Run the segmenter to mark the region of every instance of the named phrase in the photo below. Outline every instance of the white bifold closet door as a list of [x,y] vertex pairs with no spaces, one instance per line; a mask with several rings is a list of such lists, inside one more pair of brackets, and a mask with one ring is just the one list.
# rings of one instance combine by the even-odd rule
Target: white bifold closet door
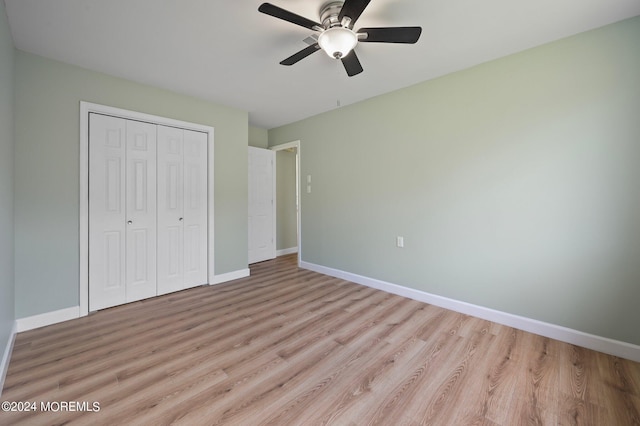
[[208,283],[207,282],[207,135],[203,133],[91,113],[89,124],[89,308],[93,311]]
[[90,127],[89,198],[90,202],[89,275],[90,288],[89,295],[90,310],[96,310],[155,296],[156,290],[156,125],[95,114],[90,115]]
[[207,283],[207,138],[205,133],[158,125],[158,294],[163,294],[201,285]]

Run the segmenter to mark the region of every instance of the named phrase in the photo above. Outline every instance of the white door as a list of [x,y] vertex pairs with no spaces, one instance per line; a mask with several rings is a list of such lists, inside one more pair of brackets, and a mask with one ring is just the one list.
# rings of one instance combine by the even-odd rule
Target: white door
[[249,164],[248,173],[249,183],[248,242],[248,263],[253,263],[275,258],[276,254],[275,241],[275,187],[274,170],[275,152],[270,150],[249,147],[248,160]]
[[207,163],[208,153],[207,134],[195,131],[184,130],[184,159],[183,163],[184,173],[184,273],[184,284],[186,288],[202,285],[208,283],[207,246],[208,213],[207,202]]
[[89,179],[89,310],[96,310],[153,296],[156,290],[155,223],[155,126],[97,114],[90,114]]
[[126,232],[126,303],[156,296],[156,159],[156,126],[148,123],[128,120],[126,124],[126,138],[127,142],[126,157],[126,217],[127,221]]
[[89,179],[89,309],[93,311],[126,302],[125,274],[126,238],[125,232],[126,210],[125,202],[126,140],[126,120],[99,115],[90,114]]
[[164,126],[158,126],[158,179],[157,183],[158,197],[157,215],[158,227],[158,294],[164,294],[207,283],[207,134]]
[[183,278],[184,274],[183,263],[184,242],[183,237],[184,220],[183,213],[183,129],[163,126],[158,126],[158,179],[157,183],[158,197],[158,294],[164,294],[183,289]]

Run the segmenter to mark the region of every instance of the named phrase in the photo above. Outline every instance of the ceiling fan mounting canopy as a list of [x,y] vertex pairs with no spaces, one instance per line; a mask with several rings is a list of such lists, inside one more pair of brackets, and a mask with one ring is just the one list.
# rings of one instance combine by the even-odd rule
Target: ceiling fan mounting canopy
[[371,0],[347,0],[343,1],[331,1],[323,5],[320,11],[321,24],[269,3],[264,3],[257,9],[261,12],[320,33],[317,42],[300,51],[279,63],[283,65],[292,65],[321,49],[325,51],[330,57],[341,60],[349,77],[362,73],[363,69],[354,50],[358,41],[365,42],[396,43],[415,44],[421,35],[421,27],[394,27],[362,28],[357,31],[352,29],[356,22]]

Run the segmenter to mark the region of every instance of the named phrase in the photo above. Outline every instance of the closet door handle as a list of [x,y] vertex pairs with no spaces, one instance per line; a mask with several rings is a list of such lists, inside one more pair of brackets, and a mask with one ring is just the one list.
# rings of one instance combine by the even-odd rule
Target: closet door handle
[[183,218],[181,217],[180,216],[179,221],[183,221]]
[[131,225],[133,223],[130,219],[128,222],[127,220],[127,224]]

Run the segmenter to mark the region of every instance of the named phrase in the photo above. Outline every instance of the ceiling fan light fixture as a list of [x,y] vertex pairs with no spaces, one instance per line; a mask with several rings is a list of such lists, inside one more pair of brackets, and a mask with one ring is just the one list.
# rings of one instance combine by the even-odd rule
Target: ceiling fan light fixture
[[329,56],[336,59],[340,59],[348,55],[351,50],[355,47],[358,41],[356,33],[347,28],[338,26],[327,29],[321,33],[318,39],[318,44],[327,54]]

